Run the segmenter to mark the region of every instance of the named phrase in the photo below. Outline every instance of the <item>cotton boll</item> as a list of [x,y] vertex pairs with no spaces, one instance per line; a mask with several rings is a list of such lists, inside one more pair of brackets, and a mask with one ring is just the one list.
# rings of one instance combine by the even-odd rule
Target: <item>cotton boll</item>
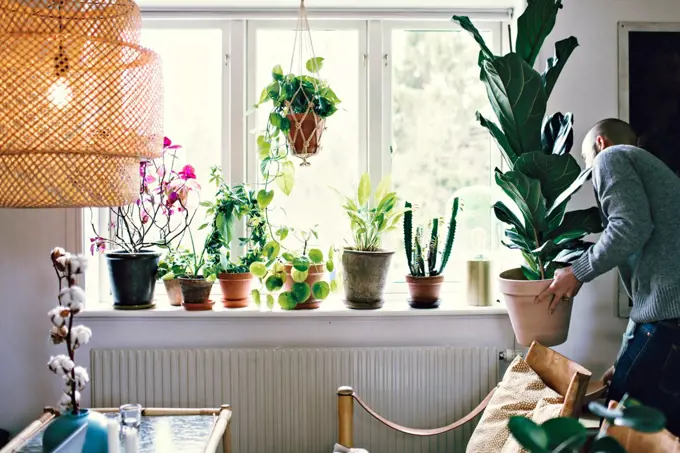
[[83,325],[79,325],[72,328],[70,332],[70,339],[73,347],[77,348],[88,343],[92,335],[91,329]]
[[89,383],[89,376],[87,371],[84,367],[78,366],[74,370],[74,381],[75,379],[77,389],[83,391],[87,383]]
[[55,357],[53,355],[48,362],[48,368],[55,373],[64,375],[71,372],[75,366],[74,362],[67,356],[63,355],[59,355]]
[[69,310],[60,306],[53,309],[48,312],[48,316],[55,327],[59,328],[65,325],[70,314]]
[[71,254],[67,252],[64,252],[64,254],[60,256],[55,260],[54,261],[55,265],[59,271],[64,272],[65,272],[67,267],[67,263],[71,256]]
[[67,253],[63,248],[59,247],[55,247],[51,252],[50,256],[52,260],[56,262],[56,260],[63,256]]
[[60,303],[64,306],[75,309],[75,307],[79,304],[80,308],[85,303],[86,295],[83,289],[77,286],[70,286],[72,287],[65,288],[60,292],[59,297]]
[[64,342],[68,334],[68,330],[65,326],[59,327],[54,326],[50,332],[50,336],[52,341],[55,345],[60,344]]
[[74,256],[70,256],[66,261],[66,265],[68,266],[70,274],[81,274],[85,272],[87,268],[88,263],[88,259],[86,255],[81,254]]

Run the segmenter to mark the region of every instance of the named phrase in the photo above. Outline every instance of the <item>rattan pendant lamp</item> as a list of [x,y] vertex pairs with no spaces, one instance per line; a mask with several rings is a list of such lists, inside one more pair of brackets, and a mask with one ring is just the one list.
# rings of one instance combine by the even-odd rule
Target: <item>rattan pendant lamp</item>
[[140,161],[161,156],[163,143],[162,119],[163,97],[160,59],[156,54],[140,46],[141,15],[138,6],[131,0],[0,0],[0,207],[48,207],[121,206],[135,201],[139,196]]

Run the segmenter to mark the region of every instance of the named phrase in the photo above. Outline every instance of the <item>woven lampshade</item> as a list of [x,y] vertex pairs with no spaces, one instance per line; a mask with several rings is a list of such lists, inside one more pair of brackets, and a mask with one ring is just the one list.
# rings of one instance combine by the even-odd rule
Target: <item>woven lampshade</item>
[[139,196],[140,160],[160,157],[163,145],[162,117],[163,105],[162,75],[160,59],[155,53],[140,46],[141,14],[133,0],[0,0],[0,175],[0,207],[50,207],[121,206],[135,201]]

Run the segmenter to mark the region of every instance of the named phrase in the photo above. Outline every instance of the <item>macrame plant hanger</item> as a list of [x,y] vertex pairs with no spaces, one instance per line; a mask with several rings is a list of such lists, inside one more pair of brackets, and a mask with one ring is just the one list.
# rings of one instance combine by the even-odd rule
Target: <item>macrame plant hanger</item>
[[[290,128],[287,138],[289,150],[293,156],[302,159],[301,166],[310,166],[308,158],[317,155],[321,150],[320,142],[325,126],[325,119],[320,117],[315,111],[314,99],[309,96],[301,81],[297,86],[292,98],[294,102],[286,101],[288,113],[287,117],[290,122]],[[319,99],[319,64],[314,51],[309,23],[305,4],[305,0],[301,0],[289,73],[293,73],[303,76],[305,70],[313,77],[304,81],[313,85],[314,98]],[[298,72],[293,72],[296,56],[298,60]],[[304,58],[310,56],[309,60]]]

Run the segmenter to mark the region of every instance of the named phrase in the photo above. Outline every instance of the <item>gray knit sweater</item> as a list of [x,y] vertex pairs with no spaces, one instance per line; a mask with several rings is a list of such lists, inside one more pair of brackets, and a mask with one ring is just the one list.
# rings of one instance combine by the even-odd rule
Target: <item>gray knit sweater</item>
[[631,320],[638,323],[653,322],[670,319],[680,318],[680,178],[651,153],[637,147],[620,145],[608,148],[596,157],[593,172],[593,182],[600,207],[606,221],[606,227],[599,240],[573,266],[575,277],[582,282],[588,282],[618,266],[623,281],[633,300]]

